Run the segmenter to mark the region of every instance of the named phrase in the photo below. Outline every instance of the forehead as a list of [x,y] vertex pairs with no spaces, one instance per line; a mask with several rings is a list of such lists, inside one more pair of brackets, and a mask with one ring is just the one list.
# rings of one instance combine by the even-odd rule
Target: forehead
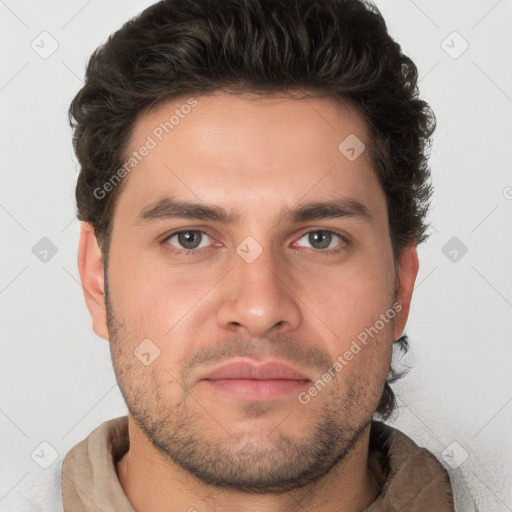
[[288,97],[263,97],[255,95],[236,95],[218,92],[210,95],[183,96],[170,100],[139,116],[134,126],[127,157],[137,153],[137,161],[126,177],[126,183],[120,200],[128,211],[139,210],[147,201],[163,197],[166,193],[214,203],[243,207],[256,207],[273,198],[278,209],[285,203],[291,205],[308,195],[308,199],[318,199],[336,194],[369,199],[382,192],[370,161],[371,136],[367,121],[352,104],[325,97],[292,98]]

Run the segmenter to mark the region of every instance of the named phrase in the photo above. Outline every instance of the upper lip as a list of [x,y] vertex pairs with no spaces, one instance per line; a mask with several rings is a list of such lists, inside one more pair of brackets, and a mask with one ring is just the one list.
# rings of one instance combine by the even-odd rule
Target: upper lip
[[245,360],[228,362],[215,368],[204,376],[202,380],[233,379],[244,379],[267,380],[271,379],[304,380],[310,380],[306,376],[292,367],[282,362],[275,361],[259,362]]

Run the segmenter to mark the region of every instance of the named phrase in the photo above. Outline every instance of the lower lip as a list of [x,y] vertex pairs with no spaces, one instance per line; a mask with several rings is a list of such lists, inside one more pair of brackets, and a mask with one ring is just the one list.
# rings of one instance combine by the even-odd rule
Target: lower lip
[[310,382],[306,380],[271,379],[267,380],[245,379],[219,379],[211,380],[207,379],[203,380],[216,391],[225,393],[242,399],[259,400],[263,401],[282,397],[298,391],[306,386]]

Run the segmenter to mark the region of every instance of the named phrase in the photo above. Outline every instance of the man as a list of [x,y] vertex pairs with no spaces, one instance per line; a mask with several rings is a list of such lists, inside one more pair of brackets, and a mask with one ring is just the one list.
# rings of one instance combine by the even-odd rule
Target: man
[[408,346],[404,331],[418,268],[416,245],[424,241],[430,186],[426,152],[436,121],[428,105],[417,97],[417,68],[390,37],[380,13],[371,4],[351,0],[163,0],[128,22],[91,56],[84,86],[70,105],[74,147],[81,167],[76,192],[81,230],[78,266],[95,333],[109,341],[115,372],[129,415],[105,422],[68,453],[61,468],[64,511],[300,511],[454,511],[449,476],[435,457],[403,434],[375,419],[387,419],[396,407],[390,383],[398,376],[390,366],[393,349]]

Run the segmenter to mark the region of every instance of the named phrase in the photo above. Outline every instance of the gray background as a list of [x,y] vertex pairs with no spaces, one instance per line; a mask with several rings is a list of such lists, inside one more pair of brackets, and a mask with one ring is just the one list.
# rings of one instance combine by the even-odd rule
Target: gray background
[[[512,394],[510,326],[512,319],[512,175],[510,150],[512,145],[512,0],[453,1],[429,0],[377,0],[391,34],[419,67],[421,96],[431,104],[439,121],[430,160],[436,189],[431,216],[432,236],[419,250],[421,264],[408,327],[412,350],[402,361],[412,369],[395,387],[401,405],[398,418],[390,422],[436,455],[450,471],[459,497],[471,490],[481,511],[512,511]],[[0,273],[0,433],[0,510],[8,510],[9,499],[26,489],[35,489],[57,479],[59,465],[67,451],[105,420],[127,413],[113,374],[107,342],[94,334],[80,285],[76,260],[79,224],[75,217],[74,190],[78,170],[66,117],[69,103],[81,86],[85,64],[91,52],[125,21],[153,2],[140,0],[57,0],[50,2],[0,0],[0,136],[1,152],[0,219],[2,242]],[[47,510],[44,505],[33,504],[28,510]]]

